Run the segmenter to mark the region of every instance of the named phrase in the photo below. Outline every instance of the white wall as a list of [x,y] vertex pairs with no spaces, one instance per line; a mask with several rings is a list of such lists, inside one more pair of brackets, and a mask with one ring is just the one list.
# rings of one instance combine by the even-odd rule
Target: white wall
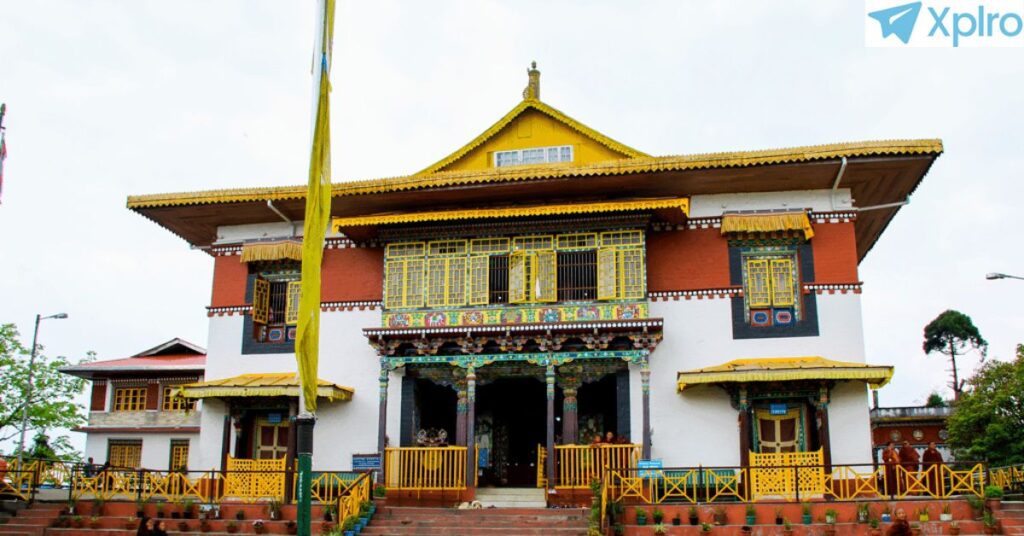
[[92,457],[95,464],[101,464],[107,461],[108,445],[109,440],[142,440],[142,447],[141,464],[143,468],[164,471],[169,470],[170,440],[189,439],[189,468],[198,471],[199,455],[200,447],[198,434],[184,433],[103,433],[89,432],[86,439],[85,458]]
[[841,188],[834,195],[828,190],[772,192],[705,195],[691,196],[689,218],[717,217],[728,211],[767,210],[789,209],[798,210],[809,209],[820,212],[849,210],[853,207],[849,189]]
[[830,442],[833,464],[841,464],[871,463],[872,455],[869,407],[869,398],[867,386],[861,382],[844,382],[836,385],[831,392],[831,400],[828,408],[829,422]]

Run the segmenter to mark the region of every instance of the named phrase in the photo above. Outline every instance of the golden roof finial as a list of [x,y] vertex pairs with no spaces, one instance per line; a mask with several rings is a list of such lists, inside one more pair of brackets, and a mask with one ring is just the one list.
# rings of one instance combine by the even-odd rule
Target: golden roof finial
[[523,91],[523,96],[524,100],[534,99],[536,100],[540,100],[540,72],[537,68],[536,61],[532,61],[530,69],[527,70],[529,82],[527,86]]

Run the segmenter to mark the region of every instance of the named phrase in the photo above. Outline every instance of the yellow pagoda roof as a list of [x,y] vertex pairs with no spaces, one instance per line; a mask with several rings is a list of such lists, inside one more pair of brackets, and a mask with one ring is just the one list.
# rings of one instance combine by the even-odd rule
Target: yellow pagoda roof
[[810,357],[789,357],[737,359],[720,365],[687,371],[679,372],[677,378],[678,391],[682,391],[688,387],[696,385],[812,380],[863,380],[873,388],[883,387],[893,376],[893,367],[831,360],[818,356]]
[[[242,397],[299,397],[298,379],[296,373],[253,373],[215,380],[188,384],[181,387],[179,393],[186,398],[219,398]],[[352,388],[338,385],[318,378],[317,385],[317,396],[332,401],[349,401],[355,392]]]

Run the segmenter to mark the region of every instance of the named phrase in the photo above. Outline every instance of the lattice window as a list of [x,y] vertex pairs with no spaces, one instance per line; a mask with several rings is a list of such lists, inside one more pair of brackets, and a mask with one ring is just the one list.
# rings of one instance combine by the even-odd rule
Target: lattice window
[[769,261],[764,259],[751,259],[747,261],[747,286],[745,293],[750,307],[765,307],[771,305],[771,295],[768,274]]
[[795,302],[795,298],[793,274],[793,260],[789,258],[783,259],[772,259],[770,264],[772,292],[772,301],[774,306],[792,306]]
[[422,257],[425,252],[425,244],[421,242],[411,242],[409,243],[399,243],[389,244],[386,249],[386,254],[387,258],[412,257]]
[[555,251],[539,251],[535,252],[517,251],[510,255],[509,272],[509,303],[552,302],[557,299],[557,263]]
[[620,231],[601,232],[601,247],[613,246],[634,245],[643,244],[643,231],[639,230],[624,230]]
[[420,258],[410,258],[402,260],[388,260],[386,267],[385,296],[385,305],[390,308],[423,307],[423,284],[424,260]]
[[793,307],[796,302],[797,277],[794,259],[791,255],[783,257],[754,257],[745,259],[745,293],[748,306],[752,308],[767,307]]
[[180,470],[187,470],[189,453],[189,442],[186,438],[185,440],[171,440],[170,452],[169,469],[173,471]]
[[270,306],[270,282],[261,278],[254,279],[253,292],[252,315],[253,322],[261,324],[265,324],[269,322]]
[[301,281],[289,281],[286,287],[286,304],[284,316],[284,323],[290,325],[294,325],[298,323],[299,315],[299,305],[301,294]]
[[513,238],[513,245],[512,249],[515,251],[524,251],[547,250],[554,249],[554,236],[522,236]]
[[484,305],[488,303],[489,295],[489,260],[492,257],[481,255],[469,257],[469,286],[468,303],[471,305]]
[[573,146],[569,145],[561,146],[542,147],[502,151],[495,151],[493,161],[494,167],[504,167],[518,165],[537,164],[569,162],[573,161]]
[[427,260],[427,307],[464,305],[466,301],[465,283],[467,258],[433,258]]
[[510,246],[510,242],[509,238],[484,238],[482,239],[474,239],[470,241],[470,252],[475,255],[482,254],[495,254],[508,253]]
[[467,251],[467,242],[464,240],[451,240],[449,241],[435,241],[429,243],[429,256],[445,256],[464,255]]
[[141,468],[142,441],[138,440],[111,440],[108,444],[108,453],[107,460],[111,467],[118,468]]
[[191,399],[178,395],[180,386],[174,385],[165,385],[162,390],[162,411],[190,411],[194,409],[195,401]]
[[557,246],[559,250],[570,249],[579,249],[596,248],[598,244],[598,238],[596,233],[577,233],[575,234],[567,234],[557,236]]
[[645,294],[645,271],[644,250],[640,248],[601,248],[598,252],[598,299],[632,299],[643,298]]
[[125,387],[115,389],[114,394],[113,411],[120,412],[141,411],[145,410],[147,391],[147,387]]

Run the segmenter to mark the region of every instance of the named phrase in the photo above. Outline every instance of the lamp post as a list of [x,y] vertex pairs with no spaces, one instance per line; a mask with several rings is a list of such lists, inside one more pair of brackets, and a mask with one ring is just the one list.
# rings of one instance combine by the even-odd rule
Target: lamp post
[[23,461],[25,444],[25,439],[28,423],[28,409],[31,403],[32,393],[33,389],[34,363],[37,353],[37,342],[39,327],[41,320],[52,319],[65,319],[69,317],[66,313],[59,313],[43,317],[38,314],[36,315],[32,345],[28,370],[28,375],[23,408],[19,442],[18,461],[19,470],[21,469]]
[[1024,280],[1024,277],[1000,273],[993,273],[995,272],[986,274],[986,280],[1007,279],[1015,279]]

